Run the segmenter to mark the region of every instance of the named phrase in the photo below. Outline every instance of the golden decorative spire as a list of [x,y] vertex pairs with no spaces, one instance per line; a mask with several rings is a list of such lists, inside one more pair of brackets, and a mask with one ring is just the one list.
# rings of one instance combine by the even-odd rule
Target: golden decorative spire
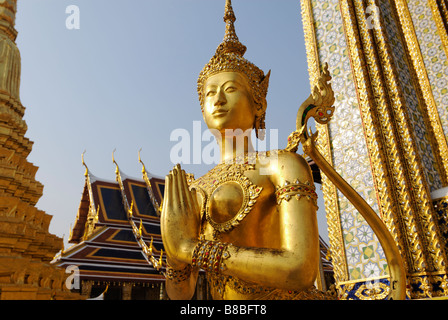
[[159,203],[155,196],[153,191],[151,182],[147,172],[146,169],[145,165],[141,159],[141,158],[140,154],[141,150],[141,148],[138,153],[138,157],[140,164],[141,162],[142,168],[143,180],[145,181],[148,193],[149,193],[150,199],[159,216],[161,211],[162,207],[162,204],[159,205]]
[[161,251],[159,260],[158,264],[159,262],[159,265],[162,265],[163,261],[163,249],[161,249]]
[[84,160],[84,155],[86,152],[86,151],[85,149],[81,156],[82,164],[86,169],[85,172],[84,176],[85,175],[87,178],[89,171],[89,170]]
[[143,227],[142,219],[140,219],[140,223],[138,231],[139,236],[142,237],[142,225]]
[[221,53],[229,53],[234,52],[242,56],[243,56],[246,51],[246,47],[240,42],[236,34],[234,23],[236,19],[231,3],[231,0],[227,0],[225,7],[224,21],[226,25],[225,35],[223,41],[220,45],[217,50]]
[[129,218],[133,216],[133,212],[134,200],[132,200],[131,205],[128,211],[128,216]]

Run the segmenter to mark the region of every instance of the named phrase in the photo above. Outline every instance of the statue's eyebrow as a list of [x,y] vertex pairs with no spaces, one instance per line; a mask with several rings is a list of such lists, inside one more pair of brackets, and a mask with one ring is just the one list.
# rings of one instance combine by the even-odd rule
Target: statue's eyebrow
[[209,84],[204,87],[207,89],[209,89],[218,87],[218,85],[214,84]]
[[236,84],[240,86],[243,86],[243,84],[239,81],[236,79],[232,79],[225,81],[223,84],[219,85],[215,83],[208,84],[205,86],[205,90],[216,89],[217,87],[221,87],[227,85],[228,83],[232,83]]
[[229,82],[233,83],[240,84],[237,80],[229,80],[227,81],[221,85],[223,86],[229,83]]

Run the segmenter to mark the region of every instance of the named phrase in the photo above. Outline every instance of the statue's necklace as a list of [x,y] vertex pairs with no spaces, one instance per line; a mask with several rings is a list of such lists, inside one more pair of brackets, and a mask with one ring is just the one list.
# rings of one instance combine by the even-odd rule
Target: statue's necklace
[[[192,184],[192,188],[196,188],[202,194],[203,200],[203,209],[205,218],[213,228],[214,232],[213,235],[215,239],[218,238],[220,233],[228,232],[240,224],[243,219],[247,216],[252,209],[263,188],[253,184],[249,178],[244,175],[244,171],[254,170],[257,154],[255,153],[241,159],[237,159],[232,164],[226,163],[219,164],[204,176],[197,180]],[[216,212],[221,212],[217,216]]]

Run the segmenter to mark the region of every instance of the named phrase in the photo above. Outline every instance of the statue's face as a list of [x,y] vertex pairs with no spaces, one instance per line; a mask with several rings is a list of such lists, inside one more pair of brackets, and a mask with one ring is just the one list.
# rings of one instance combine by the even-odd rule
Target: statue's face
[[226,129],[236,130],[240,129],[244,132],[253,128],[255,116],[255,104],[247,78],[239,73],[235,72],[223,72],[209,77],[206,82],[204,88],[204,100],[203,113],[204,119],[209,129],[214,129],[220,131],[223,135]]

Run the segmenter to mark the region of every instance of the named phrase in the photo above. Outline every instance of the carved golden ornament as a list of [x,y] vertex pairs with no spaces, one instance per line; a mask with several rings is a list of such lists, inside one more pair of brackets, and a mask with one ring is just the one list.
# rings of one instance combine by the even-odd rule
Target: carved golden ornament
[[[334,108],[333,104],[335,100],[333,91],[329,82],[331,79],[328,69],[328,65],[327,62],[324,66],[323,71],[317,81],[317,83],[314,87],[311,95],[303,102],[298,111],[296,119],[296,130],[289,135],[287,146],[285,150],[293,152],[297,151],[299,143],[305,141],[308,137],[307,128],[306,124],[310,118],[314,118],[319,124],[327,124],[330,120],[334,112]],[[311,134],[311,136],[314,140],[317,135]]]
[[444,275],[436,275],[432,277],[433,284],[437,284],[439,290],[436,294],[433,289],[432,295],[433,297],[436,296],[446,297],[448,294],[448,289],[447,276],[446,274]]
[[354,294],[357,297],[361,300],[378,300],[378,299],[382,300],[388,297],[388,296],[390,292],[390,287],[386,284],[381,282],[377,282],[373,283],[369,282],[360,286],[359,287]]
[[226,0],[224,19],[226,26],[225,35],[223,41],[218,47],[214,55],[201,71],[197,83],[197,90],[202,109],[204,104],[204,85],[208,77],[217,73],[229,71],[238,72],[246,76],[249,82],[257,109],[263,114],[255,122],[257,138],[261,133],[260,139],[264,138],[263,128],[265,130],[265,117],[266,105],[265,100],[268,90],[270,71],[266,74],[254,64],[243,57],[246,51],[246,47],[239,40],[236,34],[234,24],[236,18],[232,8],[230,0]]

